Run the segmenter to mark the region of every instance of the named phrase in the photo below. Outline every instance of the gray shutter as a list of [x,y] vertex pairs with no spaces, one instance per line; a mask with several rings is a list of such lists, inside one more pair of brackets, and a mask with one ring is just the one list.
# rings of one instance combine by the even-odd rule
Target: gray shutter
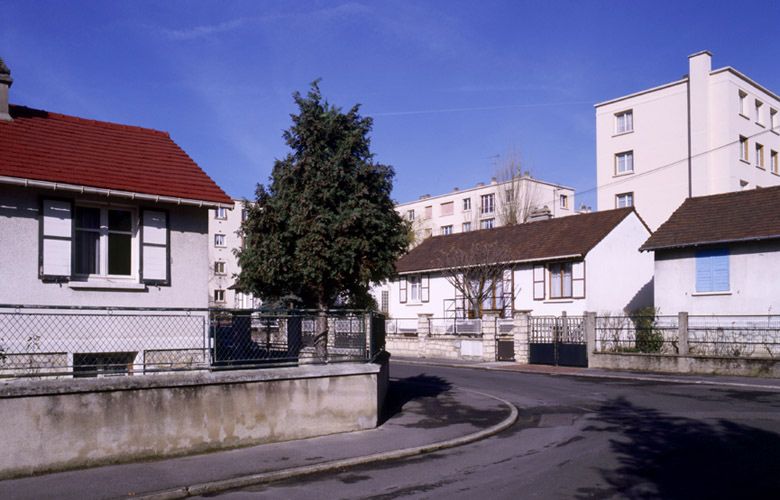
[[40,221],[39,277],[43,280],[49,280],[60,281],[69,279],[72,273],[73,217],[73,207],[72,202],[65,200],[58,200],[44,199],[41,206]]
[[407,281],[406,277],[399,277],[399,303],[407,303]]
[[421,277],[421,302],[429,302],[429,298],[430,294],[429,290],[430,284],[430,278],[428,274],[423,274]]
[[546,274],[544,265],[533,265],[533,296],[534,300],[544,300],[546,288],[545,287],[545,276]]
[[150,285],[170,285],[170,248],[169,219],[168,212],[161,210],[142,210],[141,215],[141,282]]
[[585,298],[585,265],[584,261],[577,261],[572,264],[572,292],[573,298]]

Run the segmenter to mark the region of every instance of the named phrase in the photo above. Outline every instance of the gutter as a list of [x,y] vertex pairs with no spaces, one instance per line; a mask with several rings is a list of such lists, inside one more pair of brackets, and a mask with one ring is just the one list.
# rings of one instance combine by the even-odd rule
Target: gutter
[[[567,255],[554,256],[530,259],[515,260],[502,262],[490,263],[490,265],[507,265],[527,263],[544,262],[554,260],[558,260],[578,258],[584,258],[585,254],[569,254]],[[477,267],[484,264],[474,264],[472,265],[460,266],[426,269],[398,272],[398,276],[417,274],[424,272],[429,273],[436,272],[440,272],[453,269],[466,269],[472,267]]]
[[72,184],[38,180],[5,176],[0,176],[0,184],[15,185],[26,187],[66,191],[74,192],[82,194],[96,194],[111,197],[127,198],[133,200],[137,200],[152,201],[156,203],[170,203],[178,205],[183,205],[194,206],[202,208],[219,208],[234,209],[233,204],[169,196],[149,194]]
[[776,239],[780,239],[780,234],[776,235],[743,238],[739,239],[730,239],[707,241],[692,243],[666,246],[650,247],[643,246],[638,249],[641,251],[649,251],[668,250],[688,248],[729,243],[742,243],[763,241]]

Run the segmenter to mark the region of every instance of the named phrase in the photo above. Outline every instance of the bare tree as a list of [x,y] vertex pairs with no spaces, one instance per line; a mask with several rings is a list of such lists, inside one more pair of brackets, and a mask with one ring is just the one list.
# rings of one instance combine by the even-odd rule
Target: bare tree
[[540,194],[537,184],[533,181],[529,172],[523,172],[518,154],[513,152],[508,155],[496,173],[498,184],[498,217],[500,225],[513,225],[527,222],[531,213],[540,205]]

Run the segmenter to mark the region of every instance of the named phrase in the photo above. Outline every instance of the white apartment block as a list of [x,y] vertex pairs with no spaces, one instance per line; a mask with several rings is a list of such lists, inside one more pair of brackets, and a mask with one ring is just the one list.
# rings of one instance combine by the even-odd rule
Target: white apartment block
[[689,74],[679,80],[619,98],[596,104],[597,193],[597,208],[601,210],[633,205],[652,230],[657,229],[689,196],[702,196],[780,184],[780,167],[778,160],[780,143],[780,97],[732,67],[711,70],[711,53],[704,51],[689,56]]
[[235,277],[240,271],[235,251],[241,248],[243,244],[243,239],[240,232],[241,223],[245,220],[247,213],[245,202],[241,200],[234,200],[235,208],[231,210],[220,208],[209,210],[209,223],[208,227],[209,237],[209,306],[241,309],[256,308],[260,306],[260,300],[250,294],[240,293],[233,289]]
[[396,205],[397,212],[404,218],[413,224],[417,243],[431,236],[458,233],[507,225],[509,219],[515,218],[522,223],[532,212],[547,217],[559,217],[576,213],[574,202],[574,190],[568,187],[543,181],[524,175],[511,180],[500,182],[493,178],[489,184],[479,183],[474,188],[462,189],[455,188],[452,192],[437,196],[423,195],[418,200]]

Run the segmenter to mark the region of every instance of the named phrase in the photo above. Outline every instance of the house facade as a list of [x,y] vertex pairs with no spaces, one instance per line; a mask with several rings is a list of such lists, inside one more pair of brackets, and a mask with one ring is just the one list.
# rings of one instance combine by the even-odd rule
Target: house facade
[[241,271],[235,252],[243,247],[243,239],[241,235],[241,224],[247,218],[249,202],[244,200],[233,199],[234,209],[228,209],[221,207],[210,209],[208,225],[209,239],[208,251],[209,257],[209,305],[213,307],[221,307],[239,309],[248,309],[260,307],[260,300],[252,295],[234,290],[235,276]]
[[777,208],[780,204],[780,186],[740,192],[690,198],[643,244],[642,250],[654,254],[655,268],[655,304],[663,314],[675,314],[681,310],[693,315],[771,315],[780,312],[780,284],[775,278],[775,271],[780,268],[780,215]]
[[635,205],[651,229],[656,230],[688,196],[702,196],[776,185],[780,184],[780,96],[730,66],[712,70],[711,53],[704,51],[689,56],[689,73],[681,79],[629,95],[596,104],[597,202],[599,210]]
[[[650,255],[640,253],[638,249],[651,233],[632,207],[528,223],[468,233],[432,237],[413,249],[397,262],[398,278],[389,283],[388,298],[388,313],[390,318],[415,318],[421,313],[437,318],[456,318],[473,317],[490,310],[509,319],[514,312],[522,311],[537,315],[579,315],[586,311],[632,311],[652,304],[653,261]],[[487,280],[487,287],[478,291],[481,307],[477,308],[464,292],[463,269],[469,269],[471,279],[479,274],[472,271],[482,266],[499,267],[500,271]]]
[[465,189],[456,189],[449,193],[435,196],[423,195],[417,200],[396,205],[397,212],[404,218],[412,223],[417,243],[431,236],[445,235],[503,226],[507,224],[507,219],[517,218],[519,223],[532,212],[543,210],[547,217],[560,217],[576,213],[574,201],[574,189],[565,186],[535,179],[526,174],[501,183],[494,177],[489,184],[479,183],[476,187]]

